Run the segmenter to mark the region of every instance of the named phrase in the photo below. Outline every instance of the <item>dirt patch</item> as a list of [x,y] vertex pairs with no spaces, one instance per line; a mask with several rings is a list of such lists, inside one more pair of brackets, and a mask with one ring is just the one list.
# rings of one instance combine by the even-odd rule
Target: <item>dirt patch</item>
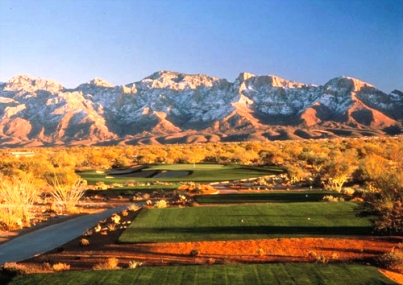
[[[45,263],[54,264],[59,262],[69,264],[72,270],[91,270],[94,265],[106,261],[107,258],[114,257],[118,258],[120,267],[127,268],[130,261],[140,261],[145,266],[182,265],[199,264],[225,264],[248,263],[287,262],[354,262],[371,263],[376,256],[390,250],[402,241],[403,237],[375,237],[353,238],[283,238],[252,240],[180,242],[159,243],[118,244],[116,241],[130,221],[135,218],[138,212],[129,212],[128,216],[121,216],[121,226],[115,230],[104,233],[99,232],[85,238],[89,240],[89,245],[84,247],[79,245],[82,237],[77,238],[50,252],[43,254],[22,262],[25,265],[38,271],[43,270]],[[403,269],[399,273],[403,273]]]
[[[115,229],[97,232],[85,237],[89,242],[89,246],[80,246],[80,240],[84,237],[79,237],[51,251],[20,262],[35,272],[44,272],[49,271],[49,266],[58,263],[65,263],[70,265],[70,270],[92,270],[94,265],[104,262],[111,257],[118,258],[120,267],[127,268],[130,262],[135,261],[142,262],[144,266],[223,264],[287,262],[314,262],[318,263],[335,262],[356,262],[372,264],[375,257],[394,248],[398,247],[403,240],[403,236],[389,237],[376,236],[357,238],[282,238],[251,240],[180,242],[158,243],[117,244],[117,240],[125,229],[138,213],[129,211],[127,216],[120,214],[121,220]],[[76,215],[55,217],[34,227],[16,232],[12,232],[7,235],[0,235],[4,241],[48,225],[61,222],[76,216]],[[403,268],[399,268],[396,272],[381,270],[386,276],[395,281],[403,284]],[[117,199],[113,199],[108,202],[107,207],[115,207],[124,202]],[[101,211],[106,209],[106,205],[101,204],[99,208],[89,209],[87,211]],[[111,221],[107,221],[105,225]]]
[[398,283],[399,284],[403,284],[403,274],[384,269],[379,269],[380,272],[390,279]]

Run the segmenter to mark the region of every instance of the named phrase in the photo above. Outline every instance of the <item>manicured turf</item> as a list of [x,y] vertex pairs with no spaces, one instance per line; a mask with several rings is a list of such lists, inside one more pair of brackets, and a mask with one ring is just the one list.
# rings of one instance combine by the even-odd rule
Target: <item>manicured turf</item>
[[158,164],[156,165],[151,165],[147,168],[150,170],[170,170],[174,171],[193,170],[211,170],[209,171],[216,170],[220,170],[229,167],[221,164]]
[[132,186],[111,188],[106,190],[88,190],[88,194],[95,193],[101,193],[105,196],[109,196],[112,197],[118,195],[132,195],[136,193],[137,192],[152,193],[159,190],[175,190],[180,186],[177,184],[173,185],[161,185],[139,186]]
[[338,193],[334,191],[321,191],[317,190],[315,191],[276,191],[260,193],[244,193],[212,195],[199,195],[195,196],[195,200],[199,203],[217,204],[236,203],[279,203],[302,202],[316,202],[321,201],[325,195],[331,195],[335,197],[343,197],[346,201],[351,199],[351,197]]
[[32,284],[41,285],[64,285],[68,284],[83,285],[108,284],[108,285],[153,284],[201,284],[205,285],[214,284],[225,284],[229,285],[242,284],[327,284],[341,285],[350,284],[397,284],[381,274],[375,267],[351,264],[291,264],[256,264],[234,265],[196,266],[141,267],[131,270],[127,269],[123,270],[68,272],[49,274],[39,274],[18,276],[8,284],[13,285]]
[[[159,165],[152,165],[142,169],[137,172],[130,174],[118,175],[109,175],[106,173],[98,173],[95,171],[85,171],[77,173],[90,184],[94,184],[99,181],[110,184],[113,183],[123,183],[129,180],[135,180],[139,182],[165,181],[168,182],[184,182],[188,181],[197,182],[210,182],[234,180],[264,176],[266,175],[282,173],[283,169],[275,167],[259,167],[236,165],[203,164],[176,164],[170,165],[163,164]],[[183,173],[182,175],[174,177],[151,177],[154,175],[162,171],[170,171]],[[139,177],[140,173],[144,174],[148,177]],[[187,170],[190,174],[184,174]]]
[[124,243],[147,242],[160,242],[164,241],[171,242],[182,241],[256,239],[279,237],[306,236],[345,236],[370,235],[372,230],[370,219],[356,216],[356,204],[351,202],[328,203],[308,202],[303,203],[254,204],[250,205],[223,206],[153,209],[143,209],[137,217],[120,237],[118,241]]

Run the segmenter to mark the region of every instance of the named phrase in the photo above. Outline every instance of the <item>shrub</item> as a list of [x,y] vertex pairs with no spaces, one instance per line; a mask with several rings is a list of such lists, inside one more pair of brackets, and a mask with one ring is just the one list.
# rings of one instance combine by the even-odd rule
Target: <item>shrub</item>
[[325,195],[322,199],[322,201],[327,202],[344,202],[344,198],[342,197],[335,197],[331,195]]
[[264,256],[265,254],[265,253],[264,249],[260,248],[259,248],[257,252],[258,255],[260,256]]
[[106,225],[108,226],[107,227],[109,231],[115,231],[116,229],[116,224],[114,223],[110,223]]
[[4,275],[11,276],[15,276],[24,274],[28,273],[27,267],[21,264],[19,264],[15,262],[6,262],[2,267],[2,272]]
[[317,254],[315,251],[309,251],[308,253],[308,257],[315,259],[316,259],[318,255]]
[[117,258],[108,258],[106,262],[100,263],[97,264],[93,266],[93,269],[96,270],[106,270],[115,269],[119,268],[117,266],[119,262]]
[[54,191],[51,193],[54,198],[56,203],[64,206],[66,212],[74,212],[75,207],[84,194],[87,186],[87,182],[81,179],[77,180],[72,184],[68,185],[64,185],[60,184],[56,177],[53,182]]
[[391,234],[403,234],[403,219],[402,215],[403,209],[403,173],[399,167],[395,169],[388,169],[390,170],[372,181],[367,182],[368,191],[364,194],[365,205],[363,212],[364,214],[369,213],[375,214],[377,218],[374,222],[375,231]]
[[376,259],[378,265],[387,269],[396,269],[399,267],[403,266],[403,252],[402,250],[393,248],[392,250],[381,255]]
[[42,269],[46,271],[51,271],[52,269],[52,267],[49,262],[44,262],[42,265]]
[[341,193],[346,195],[353,196],[355,193],[355,189],[354,189],[350,187],[346,187],[342,189]]
[[0,212],[1,222],[4,228],[11,230],[21,228],[25,226],[30,226],[30,221],[34,214],[33,211],[33,206],[40,193],[39,192],[32,177],[22,178],[23,179],[15,178],[8,180],[2,179],[0,186],[0,202],[5,202],[0,205]]
[[159,200],[161,201],[158,201],[153,205],[157,208],[166,208],[167,206],[167,202],[164,200]]
[[119,224],[121,219],[121,217],[117,214],[116,213],[112,215],[111,218],[112,222],[116,224]]
[[82,236],[87,237],[93,235],[93,230],[91,229],[87,229],[82,235]]
[[133,212],[137,211],[141,209],[141,207],[135,204],[130,204],[132,205],[128,206],[127,210],[131,212]]
[[109,186],[104,183],[105,182],[100,181],[95,184],[96,185],[96,189],[99,190],[107,190]]
[[128,187],[135,186],[136,185],[136,181],[134,180],[127,180],[125,184],[125,186],[130,186]]
[[130,261],[129,264],[128,268],[131,269],[135,269],[137,267],[142,265],[143,264],[142,262],[134,261]]
[[191,249],[190,256],[198,256],[200,253],[198,249],[193,249],[192,251]]
[[101,231],[102,229],[102,227],[99,222],[93,229],[93,231],[97,233]]
[[63,271],[68,270],[70,269],[70,265],[63,263],[56,263],[58,264],[54,264],[52,267],[54,271]]
[[88,246],[90,244],[89,240],[82,238],[79,243],[81,247],[82,246]]
[[325,264],[328,263],[329,260],[328,259],[324,254],[320,254],[316,256],[316,261],[317,263],[321,263]]

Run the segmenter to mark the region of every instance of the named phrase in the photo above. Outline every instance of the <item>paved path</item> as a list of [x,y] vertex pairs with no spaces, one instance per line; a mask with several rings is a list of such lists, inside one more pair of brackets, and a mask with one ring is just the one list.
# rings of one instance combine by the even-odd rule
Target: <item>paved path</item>
[[113,214],[121,211],[127,208],[126,206],[110,209],[100,213],[82,216],[75,218],[56,224],[45,227],[13,239],[0,245],[0,266],[7,262],[18,262],[32,257],[39,254],[44,253],[58,247],[79,236],[88,229],[96,225],[101,220],[108,218]]

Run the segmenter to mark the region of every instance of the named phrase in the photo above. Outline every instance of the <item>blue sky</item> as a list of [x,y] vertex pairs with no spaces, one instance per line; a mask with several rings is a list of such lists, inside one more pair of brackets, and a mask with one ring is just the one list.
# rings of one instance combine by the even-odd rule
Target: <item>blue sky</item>
[[83,0],[0,0],[0,82],[7,81],[16,74],[24,74],[56,80],[66,87],[73,88],[96,77],[102,78],[116,85],[126,84],[140,80],[158,70],[168,70],[194,74],[201,73],[228,79],[231,83],[242,72],[277,75],[284,78],[305,83],[325,84],[329,79],[342,75],[354,77],[373,84],[386,93],[396,89],[403,90],[403,1],[399,0],[198,0]]

